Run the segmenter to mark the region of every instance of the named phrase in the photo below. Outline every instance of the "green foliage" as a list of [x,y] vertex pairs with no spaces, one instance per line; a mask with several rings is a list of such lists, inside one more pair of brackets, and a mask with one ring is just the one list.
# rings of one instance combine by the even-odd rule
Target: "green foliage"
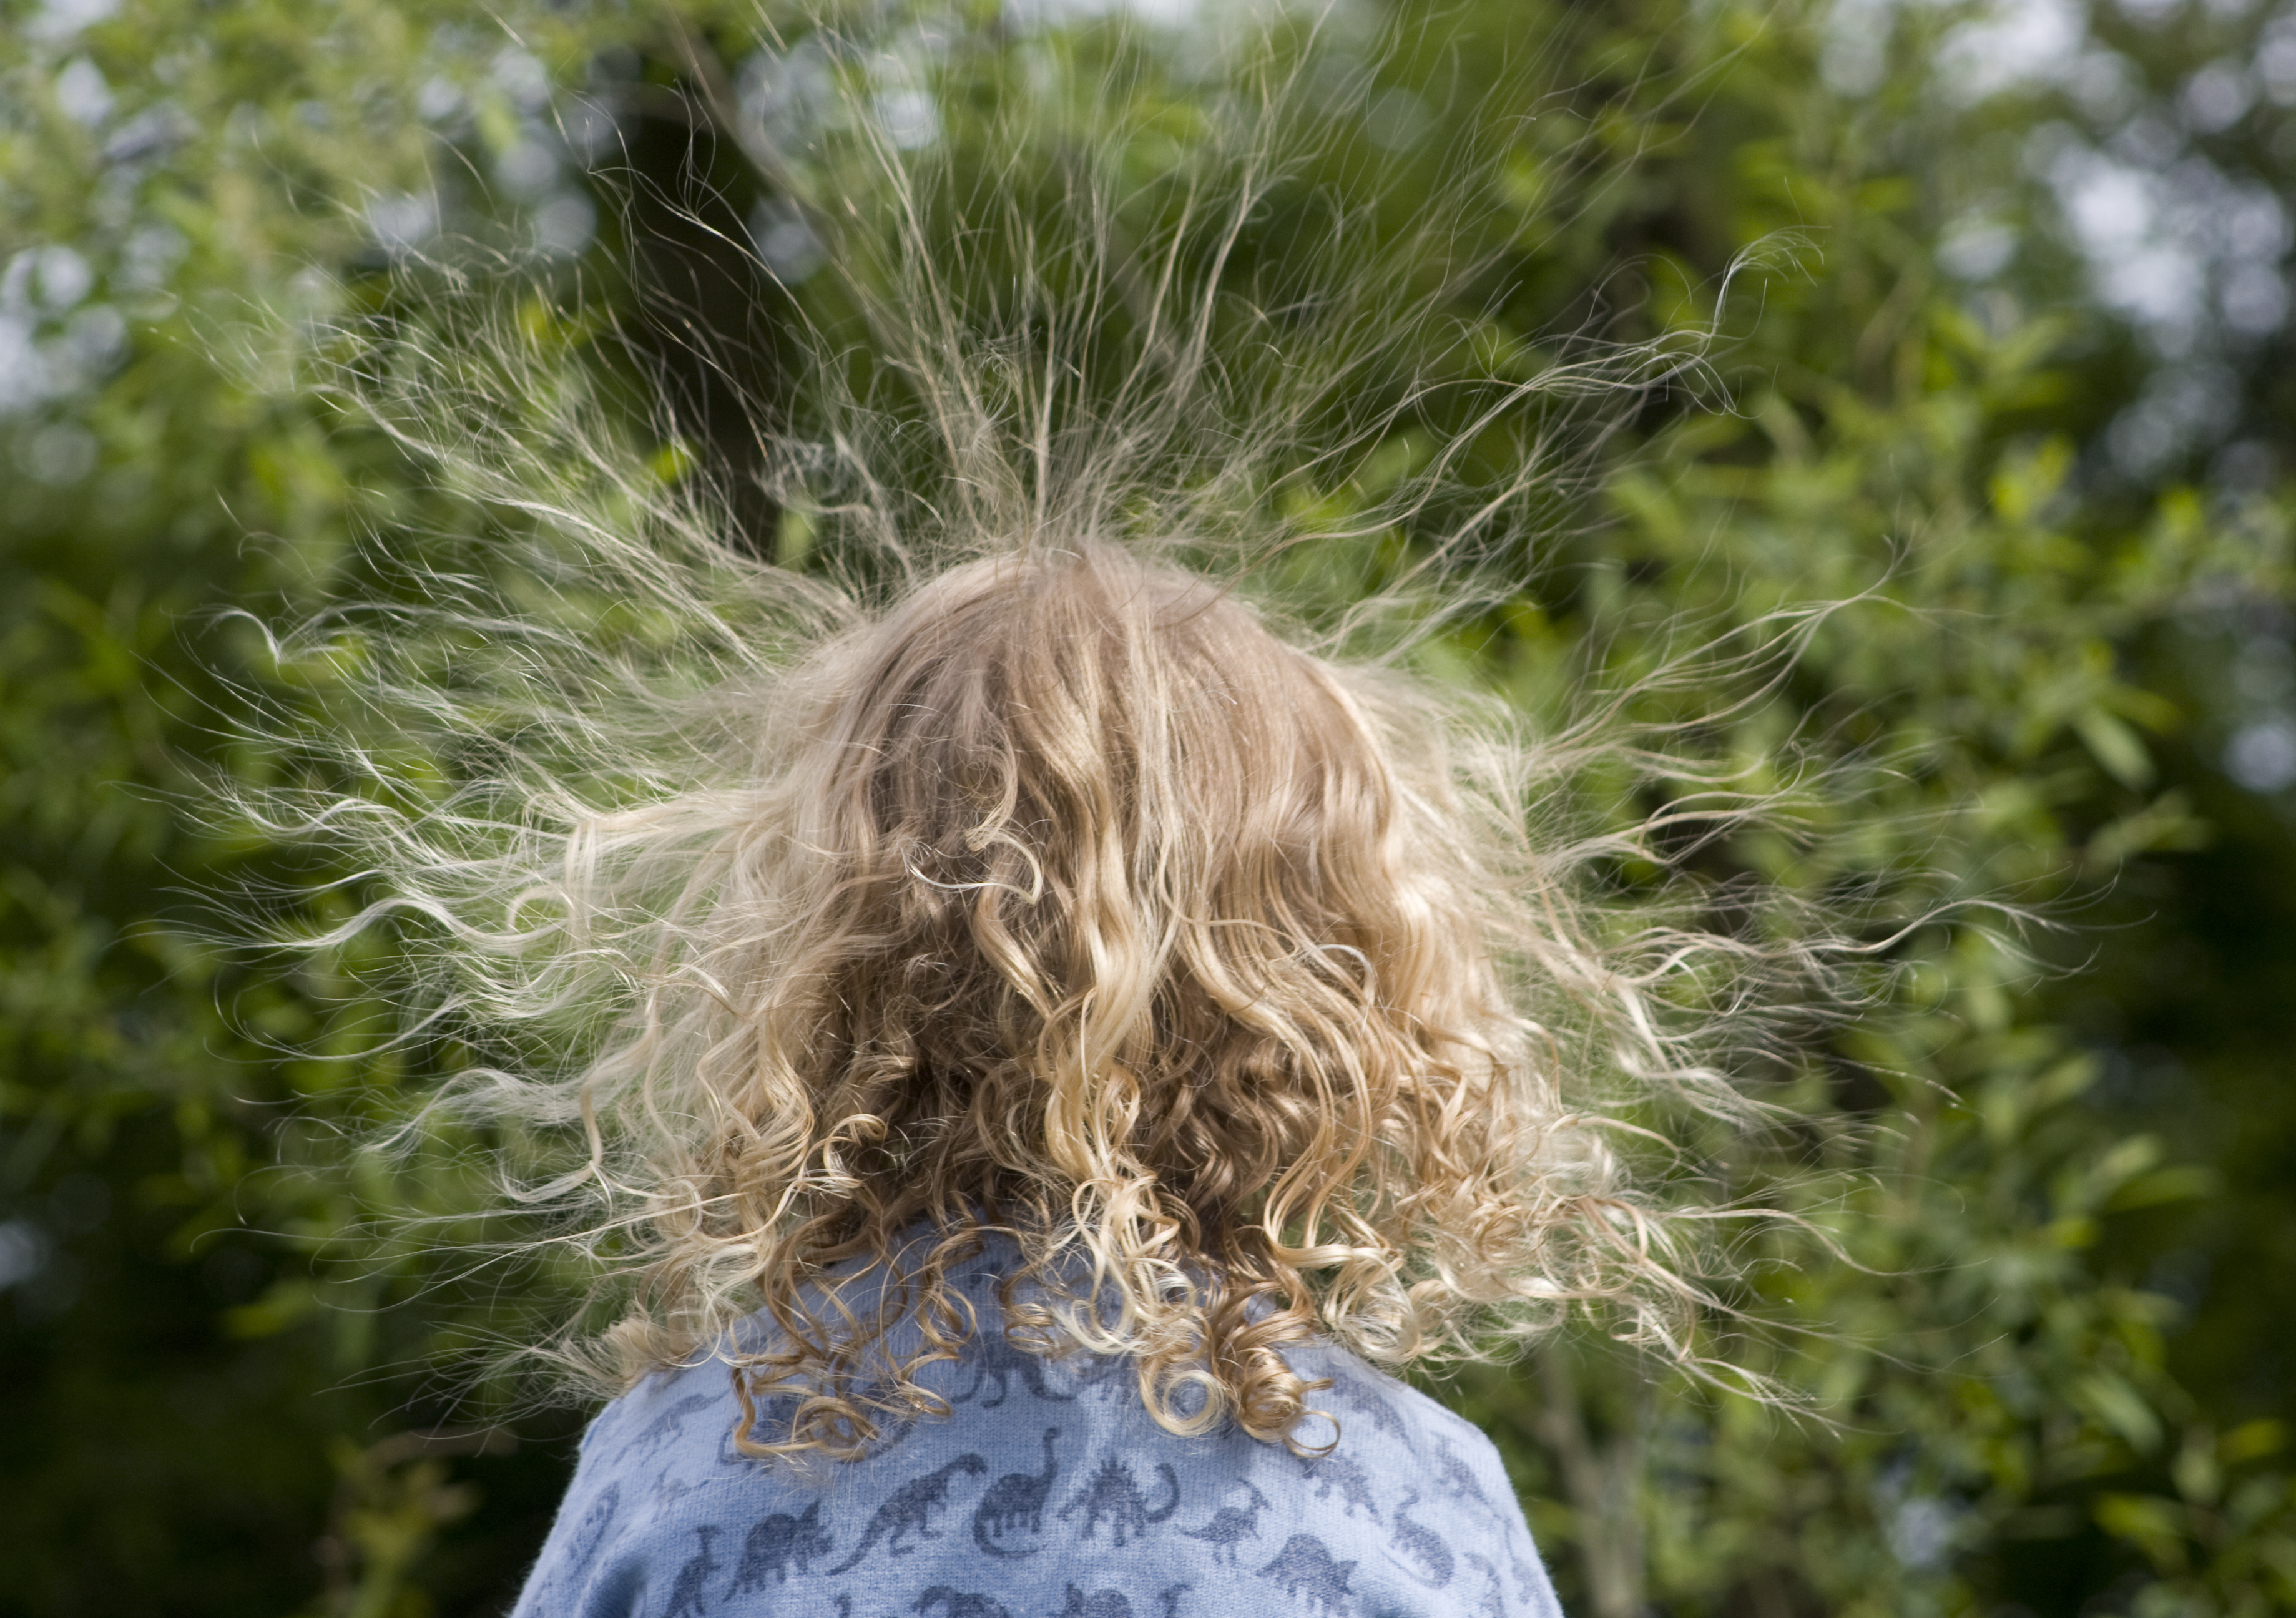
[[[1752,770],[1812,747],[1864,784],[1859,801],[1812,803],[1810,839],[1722,850],[1717,864],[1815,895],[1933,868],[1963,897],[2046,899],[2120,928],[2018,940],[1980,925],[1927,928],[1893,948],[1905,987],[1886,1013],[1805,1044],[1775,1077],[1797,1127],[1714,1148],[1713,1179],[1752,1189],[1814,1162],[1833,1173],[1800,1228],[1766,1228],[1737,1362],[1811,1392],[1806,1417],[1663,1383],[1590,1340],[1454,1390],[1506,1449],[1574,1612],[2255,1614],[2296,1608],[2296,1517],[2272,1338],[2291,1324],[2284,1061],[2292,860],[2285,805],[2227,783],[2214,759],[2284,704],[2291,513],[2259,455],[2286,436],[2273,330],[2169,329],[2082,255],[2080,154],[2130,149],[2189,70],[2249,52],[2271,27],[2218,6],[2149,34],[2100,11],[2097,37],[2128,48],[2116,102],[2070,69],[1979,97],[1953,88],[1965,14],[1628,1],[1566,13],[1494,0],[1441,8],[1333,117],[1362,129],[1279,194],[1226,273],[1261,287],[1300,270],[1318,201],[1354,193],[1401,285],[1414,283],[1413,197],[1464,150],[1499,152],[1491,271],[1464,349],[1492,374],[1548,364],[1557,338],[1597,319],[1620,338],[1719,327],[1705,382],[1650,401],[1504,613],[1444,644],[1444,666],[1541,712],[1572,669],[1648,667],[1686,612],[1716,633],[1805,603],[1839,600],[1774,698],[1730,709],[1702,744]],[[505,262],[640,325],[671,304],[748,344],[750,403],[789,397],[763,317],[850,322],[819,281],[782,300],[645,204],[647,181],[732,232],[790,182],[707,127],[759,39],[747,12],[695,4],[607,16],[397,5],[193,7],[152,0],[75,26],[61,6],[10,18],[0,126],[0,445],[14,464],[0,537],[0,1274],[5,1274],[0,1611],[377,1613],[498,1610],[540,1534],[565,1464],[564,1424],[523,1417],[524,1447],[464,1425],[422,1370],[519,1308],[361,1231],[375,1207],[454,1213],[475,1196],[449,1141],[386,1184],[340,1173],[329,1126],[398,1106],[451,1051],[377,1056],[378,1015],[318,972],[234,963],[184,941],[197,892],[271,884],[323,917],[329,877],[185,811],[197,771],[301,768],[226,739],[234,702],[281,677],[227,607],[296,602],[344,565],[356,531],[449,532],[476,518],[312,389],[256,309],[336,316],[331,288],[381,305],[394,254],[450,223],[463,270]],[[660,387],[696,429],[658,448],[662,481],[740,473],[718,378],[667,342],[616,384]],[[1105,45],[1090,21],[988,47],[970,103],[943,84],[947,140],[964,151],[964,107]],[[1141,174],[1185,172],[1210,103],[1176,70],[1129,107]],[[2227,189],[2282,176],[2285,142],[2268,105],[2188,136]],[[1300,486],[1281,508],[1301,529],[1343,524],[1349,489]],[[1493,108],[1488,88],[1530,60],[1561,89],[1535,106]],[[577,357],[596,328],[537,297],[529,326]],[[1360,557],[1319,556],[1332,579],[1372,579],[1410,538],[1386,535]],[[795,562],[816,538],[796,510],[746,513]],[[2202,359],[2230,403],[2214,415],[2171,406]],[[1399,436],[1354,473],[1357,494],[1421,453]],[[2015,251],[1981,270],[1983,230],[2009,231]],[[2193,1284],[2213,1253],[2234,1285]]]

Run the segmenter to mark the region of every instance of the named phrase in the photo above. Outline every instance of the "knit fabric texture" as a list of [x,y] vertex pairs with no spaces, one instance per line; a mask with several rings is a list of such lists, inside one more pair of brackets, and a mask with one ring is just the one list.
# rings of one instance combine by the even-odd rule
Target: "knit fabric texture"
[[798,1465],[742,1456],[732,1442],[740,1412],[727,1366],[719,1360],[654,1375],[609,1406],[586,1433],[575,1478],[512,1618],[1560,1618],[1560,1610],[1496,1450],[1476,1428],[1329,1344],[1285,1352],[1296,1373],[1332,1382],[1309,1401],[1338,1424],[1331,1452],[1306,1459],[1232,1428],[1185,1439],[1159,1429],[1144,1409],[1128,1365],[1079,1356],[1047,1361],[1007,1341],[991,1274],[967,1285],[980,1324],[961,1359],[929,1367],[921,1379],[950,1402],[952,1414],[890,1433],[862,1459]]

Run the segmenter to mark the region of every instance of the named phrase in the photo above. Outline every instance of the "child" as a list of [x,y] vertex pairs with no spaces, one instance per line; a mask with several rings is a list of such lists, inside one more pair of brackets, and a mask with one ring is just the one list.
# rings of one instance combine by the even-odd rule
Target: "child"
[[599,1072],[621,1077],[661,1126],[642,1310],[619,1334],[627,1387],[589,1429],[571,1490],[516,1611],[521,1618],[825,1614],[846,1618],[1210,1618],[1221,1614],[1546,1614],[1558,1609],[1496,1450],[1473,1427],[1375,1369],[1462,1348],[1484,1306],[1573,1296],[1575,1264],[1623,1227],[1601,1156],[1559,1113],[1546,1041],[1511,1008],[1500,964],[1529,867],[1447,743],[1439,711],[1399,679],[1349,670],[1287,646],[1246,606],[1201,579],[1100,543],[992,556],[948,571],[814,656],[800,679],[810,710],[775,741],[678,901],[694,944]]

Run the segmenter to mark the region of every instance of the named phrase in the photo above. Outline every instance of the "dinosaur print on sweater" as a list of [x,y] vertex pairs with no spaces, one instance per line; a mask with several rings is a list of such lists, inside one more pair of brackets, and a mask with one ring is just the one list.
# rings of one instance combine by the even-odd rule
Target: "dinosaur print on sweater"
[[889,1555],[905,1555],[912,1548],[903,1542],[911,1535],[928,1540],[940,1538],[939,1532],[930,1526],[930,1514],[945,1507],[954,1477],[960,1474],[982,1475],[988,1466],[979,1454],[967,1452],[934,1471],[900,1486],[879,1507],[849,1558],[828,1571],[833,1574],[849,1572],[882,1541]]
[[[964,1361],[973,1372],[972,1385],[963,1393],[953,1397],[952,1403],[964,1404],[978,1399],[983,1409],[998,1409],[1009,1396],[1015,1378],[1035,1400],[1054,1402],[1072,1402],[1075,1394],[1054,1392],[1046,1380],[1047,1360],[1011,1343],[1002,1333],[986,1335],[968,1349]],[[995,1398],[980,1398],[990,1382],[995,1383]]]
[[1058,1515],[1064,1523],[1081,1511],[1084,1518],[1079,1537],[1090,1540],[1103,1520],[1108,1521],[1115,1547],[1121,1548],[1129,1540],[1140,1537],[1149,1526],[1167,1521],[1178,1507],[1180,1493],[1177,1477],[1171,1465],[1160,1461],[1155,1470],[1167,1492],[1164,1504],[1152,1509],[1135,1480],[1132,1470],[1117,1456],[1111,1452],[1081,1491],[1062,1507]]
[[[1108,1587],[1087,1593],[1072,1582],[1065,1588],[1066,1604],[1047,1618],[1146,1618],[1121,1590]],[[1158,1607],[1153,1618],[1178,1618],[1179,1599],[1191,1587],[1184,1584],[1165,1587],[1157,1593]]]
[[1245,1507],[1222,1506],[1210,1520],[1196,1528],[1181,1530],[1185,1536],[1211,1545],[1215,1563],[1234,1566],[1237,1561],[1237,1548],[1242,1540],[1259,1539],[1257,1524],[1259,1514],[1270,1507],[1266,1496],[1248,1482],[1243,1484],[1250,1501]]
[[702,1525],[693,1531],[700,1539],[700,1549],[680,1567],[673,1585],[668,1604],[660,1618],[685,1618],[685,1614],[701,1615],[709,1611],[703,1601],[708,1581],[721,1565],[711,1555],[710,1542],[719,1531],[715,1525]]
[[1390,1543],[1406,1566],[1426,1584],[1439,1589],[1450,1583],[1456,1565],[1448,1544],[1431,1529],[1411,1519],[1406,1513],[1421,1500],[1414,1490],[1405,1493],[1392,1511],[1393,1533]]
[[576,1528],[572,1538],[570,1566],[578,1573],[586,1571],[596,1556],[619,1508],[620,1487],[611,1483],[599,1498],[584,1513]]
[[1317,1457],[1293,1458],[1304,1475],[1315,1484],[1315,1498],[1319,1500],[1332,1499],[1335,1491],[1345,1514],[1351,1518],[1359,1506],[1374,1523],[1382,1519],[1368,1479],[1362,1467],[1344,1455],[1335,1452]]
[[1374,1427],[1382,1435],[1399,1435],[1404,1430],[1402,1420],[1393,1403],[1363,1376],[1347,1376],[1334,1379],[1333,1390],[1349,1409],[1367,1417]]
[[1043,1509],[1059,1470],[1054,1448],[1061,1429],[1046,1428],[1043,1439],[1043,1469],[1036,1474],[1014,1472],[1003,1475],[984,1492],[972,1518],[972,1534],[982,1551],[997,1557],[1018,1557],[1037,1555],[1037,1546],[1012,1548],[998,1542],[997,1536],[1022,1528],[1031,1533],[1041,1533]]
[[813,1559],[828,1557],[832,1548],[831,1536],[819,1524],[821,1501],[816,1499],[798,1516],[778,1512],[767,1515],[750,1530],[731,1592],[735,1594],[764,1587],[768,1573],[777,1585],[785,1581],[792,1564],[800,1573],[808,1573]]
[[[912,1414],[895,1401],[863,1401],[885,1434],[855,1459],[745,1454],[727,1441],[742,1414],[724,1358],[650,1376],[593,1424],[565,1504],[511,1618],[1562,1618],[1498,1454],[1479,1433],[1426,1397],[1324,1344],[1287,1345],[1283,1351],[1303,1381],[1326,1383],[1341,1429],[1304,1428],[1299,1450],[1252,1437],[1229,1418],[1183,1435],[1161,1428],[1139,1400],[1136,1366],[1118,1357],[1022,1364],[990,1287],[972,1299],[979,1315],[955,1356],[931,1359],[922,1333],[894,1345],[932,1401]],[[774,1385],[753,1392],[767,1443],[788,1437],[790,1390]],[[856,1367],[857,1387],[885,1374],[873,1365]]]
[[1349,1581],[1357,1562],[1334,1560],[1326,1546],[1312,1536],[1300,1533],[1288,1540],[1278,1556],[1259,1573],[1259,1576],[1274,1581],[1285,1596],[1305,1602],[1309,1611],[1332,1618],[1352,1612]]
[[636,1453],[651,1457],[682,1438],[686,1421],[701,1411],[714,1407],[718,1401],[709,1394],[696,1393],[682,1399],[658,1416],[636,1443]]

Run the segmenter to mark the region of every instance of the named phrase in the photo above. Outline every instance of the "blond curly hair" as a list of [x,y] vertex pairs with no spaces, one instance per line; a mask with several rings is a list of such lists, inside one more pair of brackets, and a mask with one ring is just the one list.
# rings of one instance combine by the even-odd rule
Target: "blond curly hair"
[[[1672,344],[1565,346],[1536,374],[1442,333],[1479,261],[1462,247],[1453,279],[1406,295],[1364,233],[1338,231],[1298,287],[1236,281],[1190,243],[1234,242],[1279,177],[1318,157],[1305,70],[1200,131],[1206,198],[1170,210],[1138,188],[1123,104],[1098,135],[1018,112],[990,132],[1062,184],[1063,231],[1008,209],[942,242],[924,225],[974,196],[946,144],[918,152],[873,136],[866,88],[808,150],[845,297],[884,366],[855,366],[842,328],[811,333],[805,408],[762,437],[761,486],[782,513],[779,565],[728,533],[725,491],[651,455],[526,319],[455,329],[454,308],[338,334],[342,397],[496,526],[479,535],[398,536],[278,647],[299,694],[250,725],[306,751],[309,768],[225,790],[256,825],[341,852],[357,899],[296,941],[347,949],[388,917],[400,1043],[453,1044],[453,1072],[375,1133],[385,1149],[491,1154],[494,1205],[546,1220],[487,1250],[453,1214],[377,1221],[515,1258],[555,1253],[615,1322],[577,1317],[523,1341],[594,1389],[716,1355],[736,1367],[751,1453],[846,1457],[939,1404],[918,1375],[979,1329],[955,1277],[991,1234],[1015,1244],[1004,1328],[1021,1348],[1122,1359],[1160,1424],[1299,1443],[1314,1392],[1285,1352],[1320,1335],[1392,1368],[1527,1342],[1583,1306],[1611,1333],[1696,1369],[1701,1315],[1729,1302],[1693,1132],[1759,1116],[1739,1080],[1849,1003],[1840,968],[1876,950],[1773,883],[1715,893],[1685,857],[1764,817],[1794,790],[1792,744],[1753,764],[1699,756],[1702,693],[1759,702],[1828,604],[1779,612],[1669,663],[1609,670],[1591,641],[1540,710],[1406,672],[1462,628],[1512,612],[1571,478],[1573,432],[1695,365]],[[1421,213],[1445,244],[1479,193],[1472,168]]]
[[[1499,939],[1523,935],[1497,894],[1520,893],[1530,861],[1463,787],[1435,707],[1399,680],[1350,671],[1288,646],[1230,593],[1103,543],[989,557],[945,573],[817,654],[803,675],[811,710],[770,749],[759,783],[709,857],[709,908],[687,962],[648,998],[640,1038],[610,1061],[646,1064],[653,1105],[708,1123],[656,1192],[661,1246],[646,1288],[666,1318],[686,1318],[732,1278],[752,1285],[778,1328],[776,1345],[744,1359],[768,1383],[809,1390],[789,1435],[745,1435],[757,1450],[860,1444],[884,1417],[928,1409],[910,1364],[873,1393],[858,1376],[891,1320],[845,1301],[880,1287],[925,1322],[958,1318],[948,1273],[989,1228],[1017,1240],[1031,1304],[1014,1323],[1040,1350],[1128,1355],[1150,1412],[1175,1433],[1234,1421],[1263,1440],[1292,1433],[1309,1392],[1281,1352],[1324,1330],[1382,1361],[1406,1363],[1460,1337],[1462,1306],[1577,1290],[1553,1269],[1572,1239],[1628,1240],[1606,1216],[1602,1153],[1562,1141],[1558,1088],[1499,982]],[[632,1342],[650,1364],[683,1349],[656,1326]],[[947,1326],[928,1333],[927,1359],[955,1351]]]

